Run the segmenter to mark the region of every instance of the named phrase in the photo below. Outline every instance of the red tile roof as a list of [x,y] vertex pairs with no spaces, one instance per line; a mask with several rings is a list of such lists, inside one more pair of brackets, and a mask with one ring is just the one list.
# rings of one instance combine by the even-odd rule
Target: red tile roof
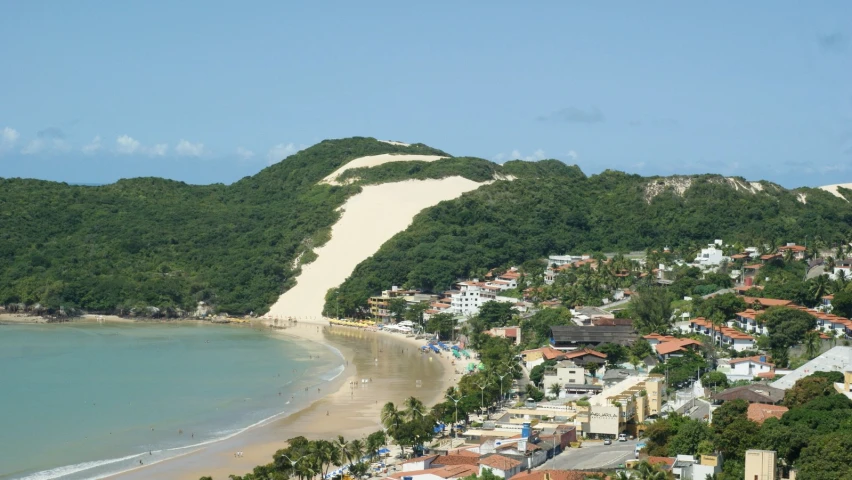
[[646,460],[648,464],[655,465],[664,465],[668,468],[672,467],[676,459],[672,457],[649,456]]
[[744,296],[743,301],[748,305],[752,305],[756,302],[765,307],[780,306],[789,306],[793,304],[793,302],[789,300],[752,297]]
[[767,418],[781,418],[784,413],[788,411],[787,407],[768,404],[757,403],[753,403],[748,406],[747,415],[748,419],[760,424],[762,424]]
[[[761,361],[761,356],[757,355],[759,356],[745,357],[741,358],[733,359],[729,362],[732,365],[741,363],[746,362],[750,362],[768,366],[773,367],[776,365],[765,360]],[[766,358],[764,355],[764,359]]]
[[607,355],[603,353],[587,348],[584,348],[580,350],[575,350],[564,354],[566,359],[572,359],[580,357],[587,355],[590,355],[605,359],[607,358]]
[[586,480],[589,476],[598,474],[601,472],[591,472],[575,470],[538,470],[536,471],[532,471],[524,472],[512,477],[512,480]]
[[760,269],[763,265],[761,264],[752,264],[750,265],[744,265],[743,268],[746,269],[751,269],[756,270]]
[[780,252],[789,250],[795,252],[805,252],[806,250],[806,246],[792,245],[790,246],[782,246],[778,247],[778,251]]
[[523,355],[525,355],[533,353],[540,352],[545,360],[551,360],[565,357],[565,353],[554,348],[549,346],[548,346],[537,349],[527,350],[520,353]]
[[397,472],[388,476],[389,478],[400,479],[406,476],[413,476],[425,474],[431,474],[446,479],[462,478],[471,475],[478,474],[479,470],[477,466],[467,465],[454,465],[443,467],[423,470],[403,472]]
[[507,457],[498,454],[494,454],[481,459],[480,460],[480,465],[498,469],[503,471],[507,471],[522,464],[520,461]]
[[701,342],[687,338],[683,338],[679,339],[667,340],[655,346],[656,352],[661,355],[665,355],[680,351],[684,351],[691,346],[702,346]]
[[714,329],[723,335],[733,339],[748,340],[755,340],[752,336],[738,331],[732,328],[725,326],[715,326],[709,321],[701,317],[699,317],[692,320],[691,323],[710,329]]
[[451,465],[479,465],[479,454],[472,455],[474,456],[458,454],[439,455],[432,463],[432,465],[440,465],[444,466]]

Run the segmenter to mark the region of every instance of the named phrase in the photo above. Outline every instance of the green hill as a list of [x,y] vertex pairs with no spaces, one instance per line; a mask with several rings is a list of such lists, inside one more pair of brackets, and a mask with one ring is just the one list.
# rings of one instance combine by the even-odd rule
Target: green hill
[[[314,259],[313,249],[325,242],[339,214],[337,208],[366,184],[461,175],[475,181],[506,178],[419,213],[412,226],[385,244],[377,254],[361,263],[341,288],[343,306],[350,312],[370,295],[393,284],[440,291],[459,277],[560,252],[643,249],[650,246],[699,244],[720,237],[750,241],[800,241],[818,235],[827,242],[852,236],[852,209],[849,202],[816,189],[789,191],[768,183],[757,184],[710,175],[689,177],[649,178],[609,171],[588,177],[578,168],[553,160],[534,162],[511,161],[501,166],[478,158],[454,157],[424,145],[396,146],[367,137],[324,141],[233,184],[198,186],[155,178],[136,178],[96,187],[22,179],[0,179],[0,305],[40,305],[50,311],[65,305],[93,312],[146,313],[154,306],[168,316],[191,310],[202,300],[227,313],[265,312],[281,293],[293,286],[299,271],[296,258],[303,264]],[[435,162],[391,162],[377,167],[348,169],[340,178],[342,187],[317,182],[356,157],[390,153],[440,155],[449,157]]]
[[503,170],[533,174],[510,182],[496,182],[422,212],[405,232],[399,233],[370,258],[361,263],[339,289],[328,296],[336,301],[326,309],[336,308],[338,297],[342,308],[351,313],[371,295],[394,284],[438,293],[459,279],[480,276],[490,268],[517,265],[552,254],[632,251],[666,247],[696,249],[717,238],[756,245],[819,239],[827,244],[852,239],[852,204],[816,188],[791,191],[767,182],[749,183],[743,179],[709,175],[647,178],[610,170],[587,178],[579,169],[547,163],[508,162]]

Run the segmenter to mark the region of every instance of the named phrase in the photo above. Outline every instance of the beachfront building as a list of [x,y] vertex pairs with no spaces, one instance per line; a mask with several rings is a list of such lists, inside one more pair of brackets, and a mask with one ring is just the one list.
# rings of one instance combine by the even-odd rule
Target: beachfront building
[[411,290],[401,289],[397,286],[392,286],[390,290],[385,290],[378,296],[369,297],[368,304],[372,318],[382,323],[390,323],[392,320],[392,315],[389,309],[390,301],[395,298],[403,298],[407,305],[433,301],[437,299],[437,296],[422,293],[418,290]]
[[636,435],[640,433],[646,420],[661,413],[665,388],[665,378],[661,375],[639,375],[631,376],[612,386],[604,389],[601,393],[590,398],[588,407],[578,406],[576,421],[581,427],[584,434],[593,438],[611,438],[628,431]]

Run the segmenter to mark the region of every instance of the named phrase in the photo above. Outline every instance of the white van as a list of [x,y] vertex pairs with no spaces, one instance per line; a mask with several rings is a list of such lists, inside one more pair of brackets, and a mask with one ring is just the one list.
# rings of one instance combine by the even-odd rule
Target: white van
[[627,440],[627,434],[625,433],[621,433],[620,435],[619,433],[618,440],[620,442],[626,442]]

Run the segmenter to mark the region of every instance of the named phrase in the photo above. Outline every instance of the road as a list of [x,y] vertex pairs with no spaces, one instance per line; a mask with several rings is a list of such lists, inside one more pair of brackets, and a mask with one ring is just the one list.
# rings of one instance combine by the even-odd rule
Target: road
[[635,458],[635,448],[637,439],[625,442],[613,441],[612,445],[605,445],[601,443],[587,444],[580,448],[568,448],[559,455],[549,460],[536,469],[554,469],[563,470],[603,468],[616,467],[627,460]]

